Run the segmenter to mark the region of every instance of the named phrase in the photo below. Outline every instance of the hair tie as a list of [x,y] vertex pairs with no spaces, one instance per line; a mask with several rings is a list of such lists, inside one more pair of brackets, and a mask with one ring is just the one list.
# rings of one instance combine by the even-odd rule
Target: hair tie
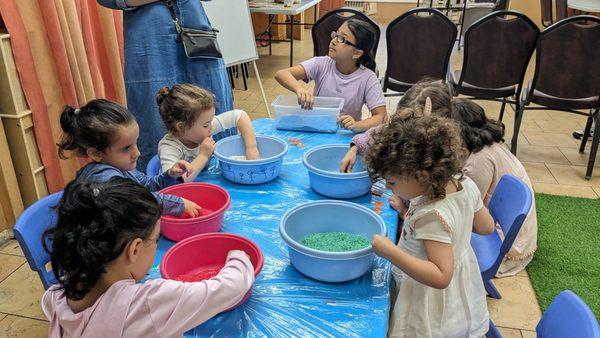
[[79,115],[80,111],[81,112],[80,108],[76,108],[74,111],[74,115],[76,116]]
[[432,103],[430,97],[427,97],[425,101],[425,103],[423,113],[424,116],[427,116],[431,115],[432,109]]
[[93,188],[92,192],[94,197],[98,197],[100,193],[100,190],[97,188]]

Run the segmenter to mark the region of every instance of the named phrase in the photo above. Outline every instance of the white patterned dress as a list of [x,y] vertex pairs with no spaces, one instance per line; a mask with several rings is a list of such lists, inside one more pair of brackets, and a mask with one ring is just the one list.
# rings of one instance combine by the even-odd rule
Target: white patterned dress
[[447,195],[445,199],[429,202],[423,195],[410,201],[411,206],[406,218],[398,247],[409,254],[422,259],[428,259],[423,240],[428,240],[451,244],[454,256],[454,268],[452,280],[446,288],[441,290],[427,286],[413,279],[394,266],[392,272],[395,280],[397,296],[390,321],[389,337],[483,337],[488,330],[489,318],[486,300],[486,296],[476,258],[470,244],[474,213],[484,207],[477,187],[471,179],[465,178],[459,183],[459,191]]

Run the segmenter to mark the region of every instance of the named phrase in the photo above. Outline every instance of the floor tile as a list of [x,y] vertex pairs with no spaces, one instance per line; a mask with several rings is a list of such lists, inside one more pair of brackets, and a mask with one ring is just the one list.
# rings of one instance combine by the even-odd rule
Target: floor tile
[[527,277],[528,279],[528,274],[526,270],[527,269],[522,270],[521,272],[517,273],[517,275],[515,276],[522,277]]
[[545,163],[570,164],[569,161],[559,149],[558,147],[536,146],[523,144],[519,143],[517,150],[517,157],[523,162],[541,162]]
[[538,120],[550,120],[554,118],[547,112],[543,110],[526,110],[523,116],[523,120],[529,120],[527,119]]
[[3,254],[0,254],[0,281],[1,281],[8,277],[12,273],[18,269],[26,260],[22,257]]
[[538,146],[570,147],[579,147],[579,144],[573,138],[570,134],[562,133],[557,133],[535,132],[525,130],[522,132],[531,145]]
[[537,125],[541,128],[543,132],[550,133],[562,133],[571,134],[575,130],[581,129],[585,127],[585,119],[582,121],[568,119],[554,119],[550,120],[534,120]]
[[0,313],[0,321],[4,319],[7,315],[8,314]]
[[537,335],[535,331],[523,330],[521,330],[521,334],[523,338],[537,338]]
[[531,181],[531,182],[548,183],[557,183],[557,181],[549,170],[544,163],[532,162],[522,162]]
[[[559,147],[559,149],[568,160],[569,160],[570,164],[578,166],[587,166],[590,154],[590,150],[591,142],[588,142],[584,153],[580,153],[578,148],[569,148]],[[596,167],[600,166],[600,151],[598,151],[596,156],[596,160],[594,164]]]
[[39,319],[45,319],[40,306],[40,300],[44,290],[37,274],[31,270],[27,264],[23,264],[20,268],[0,283],[0,312]]
[[0,253],[9,254],[9,255],[24,256],[19,244],[16,240],[9,240],[9,241],[0,246]]
[[494,283],[503,297],[499,300],[488,298],[488,306],[491,318],[496,326],[517,329],[534,330],[541,316],[541,314],[534,291],[528,278],[512,277],[505,277],[507,278],[494,279]]
[[559,184],[572,185],[588,186],[592,186],[596,187],[600,186],[600,170],[597,169],[593,171],[591,180],[586,180],[585,176],[587,168],[588,167],[584,166],[562,165],[558,164],[547,164],[548,168],[555,178]]
[[517,329],[502,327],[497,326],[497,328],[500,332],[502,336],[502,338],[522,338],[521,331],[522,330]]
[[48,322],[27,318],[9,315],[7,317],[0,321],[0,336],[5,337],[25,337],[29,338],[40,337],[47,337],[49,325]]
[[537,183],[533,183],[533,187],[535,192],[555,195],[566,196],[579,197],[586,198],[597,199],[599,195],[590,187],[557,184]]

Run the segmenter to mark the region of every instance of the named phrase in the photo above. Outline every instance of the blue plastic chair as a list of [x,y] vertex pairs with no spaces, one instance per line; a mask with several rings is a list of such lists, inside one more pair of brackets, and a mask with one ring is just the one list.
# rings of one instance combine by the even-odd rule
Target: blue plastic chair
[[[536,328],[537,337],[542,338],[568,338],[575,337],[600,338],[600,328],[597,320],[593,313],[590,309],[576,294],[569,290],[564,290],[553,301],[543,315]],[[490,327],[489,331],[486,335],[487,338],[500,338],[502,337],[490,319]]]
[[153,176],[157,175],[161,173],[161,164],[158,155],[154,155],[148,163],[146,169],[146,174],[149,176]]
[[[45,197],[27,208],[17,221],[14,228],[15,236],[21,247],[29,264],[30,268],[38,273],[45,289],[47,289],[53,284],[57,283],[50,264],[50,255],[45,250],[42,243],[42,235],[45,230],[55,225],[57,214],[54,208],[57,206],[62,195],[62,191]],[[47,244],[48,248],[50,248],[50,243]]]
[[492,282],[492,280],[497,272],[502,261],[510,249],[532,205],[532,192],[525,182],[511,175],[504,175],[499,182],[494,191],[488,207],[493,218],[496,224],[499,224],[505,236],[504,241],[501,238],[496,228],[492,234],[484,236],[472,233],[471,244],[476,255],[485,288],[490,297],[497,299],[502,297]]

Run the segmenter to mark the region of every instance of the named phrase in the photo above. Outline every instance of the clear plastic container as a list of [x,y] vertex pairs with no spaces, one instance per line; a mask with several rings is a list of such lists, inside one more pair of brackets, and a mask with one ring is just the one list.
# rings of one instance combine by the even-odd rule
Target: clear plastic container
[[277,129],[312,132],[336,133],[338,128],[337,119],[344,104],[344,98],[326,97],[315,97],[313,107],[309,110],[301,108],[296,95],[280,95],[272,102],[272,106],[275,112],[275,125]]

